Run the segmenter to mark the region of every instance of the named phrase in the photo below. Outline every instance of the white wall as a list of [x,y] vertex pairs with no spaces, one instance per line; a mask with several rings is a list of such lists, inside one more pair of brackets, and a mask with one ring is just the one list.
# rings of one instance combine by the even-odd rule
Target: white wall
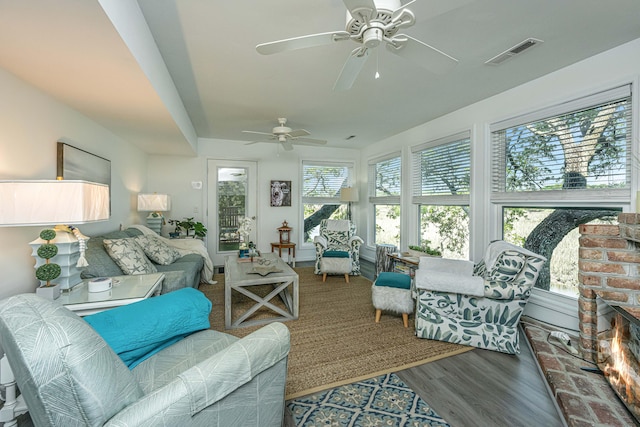
[[[143,189],[146,181],[146,154],[117,137],[93,121],[47,96],[4,70],[0,69],[0,164],[0,179],[56,179],[56,143],[61,140],[111,161],[112,186],[111,190],[112,204],[112,213],[109,221],[79,226],[82,231],[89,236],[118,229],[121,224],[128,225],[139,221],[136,209],[136,194]],[[37,283],[29,242],[36,239],[42,227],[0,227],[0,298],[35,290]]]
[[[258,232],[257,241],[258,248],[262,251],[270,251],[270,242],[278,241],[279,236],[276,229],[286,220],[293,229],[291,236],[292,241],[297,243],[297,260],[314,260],[315,254],[312,245],[301,245],[302,214],[301,201],[301,165],[303,160],[343,161],[355,161],[357,173],[360,154],[359,150],[303,146],[296,145],[293,151],[277,150],[276,144],[263,143],[246,146],[244,142],[200,138],[198,142],[199,150],[199,158],[185,158],[150,155],[148,167],[149,190],[166,193],[172,197],[172,209],[166,217],[174,219],[193,216],[211,230],[214,228],[206,222],[207,190],[207,159],[256,161],[258,166],[258,183],[256,228]],[[292,207],[270,207],[270,180],[290,180],[292,184]],[[203,190],[192,190],[191,181],[203,181]],[[162,231],[170,231],[169,227]]]

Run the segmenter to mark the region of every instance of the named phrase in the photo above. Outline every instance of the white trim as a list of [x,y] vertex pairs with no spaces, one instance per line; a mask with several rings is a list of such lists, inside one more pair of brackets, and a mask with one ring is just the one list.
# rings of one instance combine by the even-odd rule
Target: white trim
[[549,324],[568,330],[575,331],[579,331],[578,320],[578,302],[576,298],[536,288],[533,288],[523,314],[524,315],[543,322]]

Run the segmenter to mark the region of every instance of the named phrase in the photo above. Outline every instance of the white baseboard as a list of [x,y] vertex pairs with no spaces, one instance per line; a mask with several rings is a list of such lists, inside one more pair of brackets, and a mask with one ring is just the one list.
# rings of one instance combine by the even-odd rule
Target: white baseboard
[[524,311],[524,315],[548,324],[564,329],[577,332],[579,330],[578,321],[578,299],[572,297],[534,288],[526,306]]

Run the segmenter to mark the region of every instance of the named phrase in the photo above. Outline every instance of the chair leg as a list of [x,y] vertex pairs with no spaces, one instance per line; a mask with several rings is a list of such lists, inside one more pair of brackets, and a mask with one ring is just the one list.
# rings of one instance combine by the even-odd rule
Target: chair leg
[[408,328],[408,313],[402,313],[402,317],[404,326],[406,328]]
[[326,281],[327,273],[323,273],[323,280],[322,278],[323,283]]
[[375,322],[378,323],[379,323],[381,316],[382,309],[381,311],[381,309],[377,309],[376,311],[375,318]]
[[350,283],[349,280],[349,274],[347,273],[344,274],[346,282],[346,283]]

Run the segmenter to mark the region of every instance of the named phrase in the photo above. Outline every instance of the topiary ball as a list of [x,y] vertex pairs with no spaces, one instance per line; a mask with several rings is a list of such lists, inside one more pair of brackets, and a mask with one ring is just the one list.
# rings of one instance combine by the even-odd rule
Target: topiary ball
[[47,282],[52,280],[58,277],[61,273],[61,267],[57,264],[53,263],[49,263],[41,266],[36,270],[36,276],[38,280]]
[[51,229],[44,229],[46,230],[42,230],[39,236],[41,239],[49,241],[55,239],[56,234],[55,230]]
[[38,248],[37,253],[38,256],[44,259],[50,259],[57,255],[58,251],[58,249],[56,245],[52,244],[43,244]]

